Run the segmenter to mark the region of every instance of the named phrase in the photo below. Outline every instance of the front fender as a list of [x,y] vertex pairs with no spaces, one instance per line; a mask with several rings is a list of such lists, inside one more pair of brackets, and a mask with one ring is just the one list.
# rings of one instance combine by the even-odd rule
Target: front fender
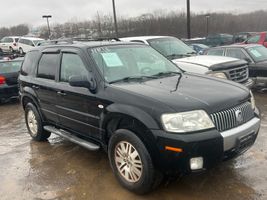
[[146,126],[149,129],[160,129],[160,127],[156,120],[153,118],[146,112],[139,108],[132,106],[121,104],[112,104],[107,107],[106,107],[105,111],[101,116],[101,122],[100,126],[104,129],[105,126],[108,121],[119,114],[129,116],[136,119]]

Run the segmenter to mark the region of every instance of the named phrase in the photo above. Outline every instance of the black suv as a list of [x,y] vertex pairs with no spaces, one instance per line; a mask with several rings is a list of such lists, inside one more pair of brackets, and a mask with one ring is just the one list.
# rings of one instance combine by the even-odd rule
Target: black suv
[[210,168],[220,161],[242,153],[254,143],[260,127],[260,119],[252,95],[245,87],[229,81],[195,74],[184,73],[155,50],[144,44],[116,42],[73,42],[68,44],[42,46],[28,52],[24,61],[19,78],[21,102],[25,111],[26,124],[31,137],[36,141],[46,140],[52,132],[91,150],[97,150],[101,148],[107,151],[112,169],[119,182],[126,188],[134,192],[141,194],[148,192],[166,175],[171,175],[175,173],[185,174],[203,171]]

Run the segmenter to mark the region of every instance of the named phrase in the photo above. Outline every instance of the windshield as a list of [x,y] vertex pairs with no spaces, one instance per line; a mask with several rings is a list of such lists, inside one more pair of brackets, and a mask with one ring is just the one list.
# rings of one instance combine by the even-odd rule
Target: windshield
[[181,73],[177,66],[168,60],[158,52],[148,46],[142,45],[118,45],[116,46],[107,46],[94,48],[89,50],[96,63],[98,67],[102,73],[106,81],[110,83],[119,80],[131,77],[136,77],[134,78],[143,77],[150,77],[157,78],[159,75],[166,74],[172,75],[176,73]]
[[4,73],[8,73],[19,72],[22,62],[23,61],[8,61],[4,62],[0,62],[0,74]]
[[[195,51],[191,49],[191,48],[181,41],[179,39],[171,37],[163,37],[165,38],[160,38],[152,39],[148,40],[149,45],[158,51],[165,56],[169,58],[171,56],[175,56],[180,57],[187,56],[191,54],[195,54]],[[173,59],[175,58],[170,58]]]
[[248,50],[248,52],[255,62],[259,62],[267,60],[267,49],[263,46],[257,46],[253,47],[248,48],[247,52]]

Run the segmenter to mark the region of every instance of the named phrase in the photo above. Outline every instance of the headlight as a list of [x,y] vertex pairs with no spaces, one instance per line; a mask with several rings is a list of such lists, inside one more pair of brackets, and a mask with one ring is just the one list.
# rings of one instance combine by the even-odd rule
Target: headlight
[[164,129],[169,132],[173,132],[180,133],[190,132],[202,130],[212,128],[214,128],[214,125],[210,118],[206,112],[202,110],[198,110],[194,111],[184,112],[179,113],[169,114],[163,114],[161,117]]
[[221,72],[217,72],[213,73],[212,71],[212,73],[208,73],[208,75],[213,77],[225,79],[228,79],[226,75],[224,74],[226,73]]
[[250,91],[251,98],[250,99],[251,105],[253,110],[255,110],[256,105],[255,107],[255,101],[253,93]]

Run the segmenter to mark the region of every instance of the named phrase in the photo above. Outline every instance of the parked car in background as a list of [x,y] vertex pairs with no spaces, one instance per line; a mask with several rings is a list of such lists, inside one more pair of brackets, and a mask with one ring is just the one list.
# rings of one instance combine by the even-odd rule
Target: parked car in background
[[209,55],[216,55],[232,57],[245,60],[248,62],[249,70],[249,77],[250,77],[254,80],[256,88],[257,87],[267,87],[267,50],[264,46],[255,44],[246,44],[244,45],[233,45],[218,47],[207,49],[204,53],[204,54]]
[[232,44],[233,42],[233,35],[227,34],[209,34],[206,38],[206,43],[204,43],[208,46],[212,47],[225,45]]
[[0,44],[0,51],[3,52],[10,52],[12,53],[18,51],[18,43],[17,45],[19,38],[18,36],[7,36],[9,37],[5,37],[1,39]]
[[18,96],[18,80],[17,82],[19,72],[24,58],[15,58],[17,59],[6,61],[0,61],[0,103],[7,101],[12,98],[17,98]]
[[18,42],[18,50],[21,55],[26,53],[39,44],[37,43],[44,41],[44,39],[31,37],[21,37]]
[[[169,176],[202,172],[215,166],[224,160],[229,159],[241,154],[253,145],[257,137],[260,126],[260,116],[252,94],[247,88],[234,82],[196,74],[184,73],[173,63],[168,60],[161,54],[147,45],[139,43],[107,42],[78,42],[66,44],[43,46],[34,49],[27,53],[19,77],[19,84],[21,101],[25,114],[25,122],[29,133],[33,140],[40,141],[46,140],[53,133],[59,135],[92,151],[103,149],[107,152],[111,167],[115,176],[121,185],[130,191],[141,194],[149,192],[159,184],[164,176]],[[63,166],[57,166],[60,170]]]
[[121,41],[132,42],[138,42],[143,43],[149,45],[170,60],[171,60],[184,57],[188,57],[194,55],[196,55],[196,52],[191,48],[183,42],[177,38],[169,36],[139,36],[137,37],[130,37],[120,38]]
[[233,43],[241,43],[245,41],[249,38],[258,33],[254,32],[240,32],[235,34],[234,33],[233,39]]
[[254,84],[253,80],[249,79],[248,68],[247,62],[243,60],[241,60],[234,58],[219,56],[208,56],[204,55],[206,56],[197,56],[173,60],[174,63],[178,65],[178,67],[187,72],[203,74],[219,78],[226,79],[242,84],[248,88],[252,88]]
[[266,34],[267,32],[259,32],[261,33],[257,33],[252,36],[242,43],[245,44],[260,44],[266,47],[267,47],[267,36]]
[[194,51],[196,51],[198,55],[202,55],[204,51],[205,50],[209,48],[208,46],[203,44],[197,43],[193,43],[189,45]]

